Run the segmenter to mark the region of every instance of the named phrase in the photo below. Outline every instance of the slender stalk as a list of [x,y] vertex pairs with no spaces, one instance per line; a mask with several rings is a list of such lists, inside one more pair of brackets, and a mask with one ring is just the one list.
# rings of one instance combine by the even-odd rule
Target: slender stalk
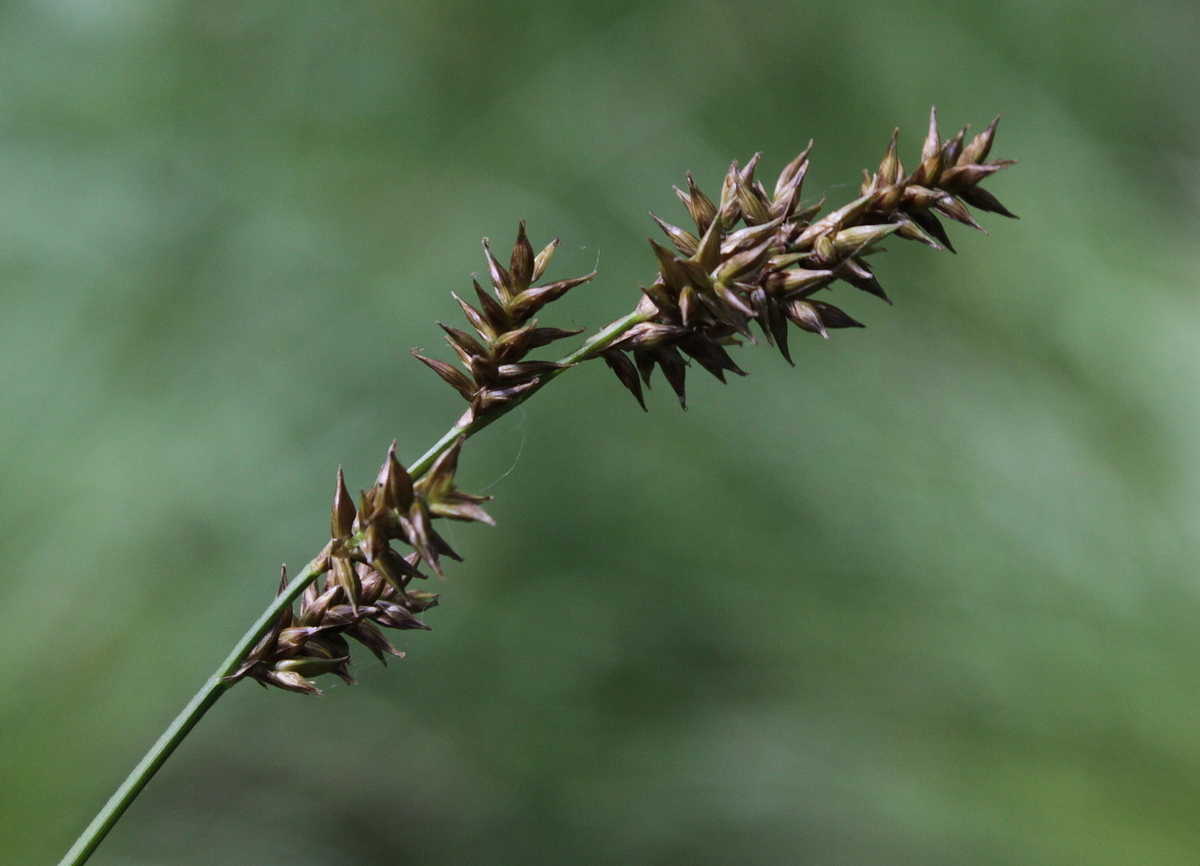
[[280,614],[318,574],[318,560],[314,560],[293,578],[284,592],[280,594],[241,639],[222,664],[193,697],[122,783],[60,862],[60,866],[77,866],[85,862],[149,781],[203,716],[233,683],[225,680],[232,673]]
[[[218,669],[192,698],[118,788],[60,862],[58,866],[79,866],[86,861],[150,780],[205,714],[234,683],[227,680],[280,616],[322,571],[319,556],[297,573],[239,641]],[[544,375],[536,386],[481,418],[452,426],[408,471],[414,480],[426,474],[435,461],[461,438],[470,437],[522,402],[566,369],[593,357],[616,340],[630,328],[648,319],[648,314],[634,312],[608,325],[588,340],[577,350],[559,361],[564,367]]]

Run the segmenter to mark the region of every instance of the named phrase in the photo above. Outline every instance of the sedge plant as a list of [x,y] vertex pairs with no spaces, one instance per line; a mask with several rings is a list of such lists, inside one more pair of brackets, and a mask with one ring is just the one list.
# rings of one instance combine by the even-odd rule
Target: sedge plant
[[868,261],[892,235],[953,252],[942,217],[981,229],[967,207],[1014,217],[980,182],[1014,162],[989,159],[997,122],[968,140],[966,127],[943,142],[933,111],[919,161],[908,173],[897,155],[897,129],[876,172],[865,171],[859,197],[821,217],[826,197],[807,205],[801,197],[812,143],[783,169],[770,191],[756,175],[760,155],[731,165],[715,198],[703,193],[688,173],[685,188],[675,188],[694,225],[685,229],[653,216],[668,242],[649,241],[658,267],[632,311],[602,328],[557,361],[534,358],[549,346],[584,332],[539,325],[536,315],[596,274],[542,283],[558,240],[535,252],[522,222],[506,266],[483,240],[490,288],[475,282],[467,298],[453,295],[466,320],[466,329],[438,323],[459,365],[413,353],[465,399],[468,408],[442,438],[406,468],[393,441],[373,485],[353,496],[339,468],[332,505],[330,538],[313,560],[289,578],[284,570],[276,597],[138,764],[60,862],[60,866],[82,865],[163,763],[214,703],[242,679],[309,696],[321,694],[315,680],[330,673],[351,684],[351,639],[382,660],[399,655],[382,630],[429,629],[421,616],[438,603],[438,595],[421,589],[429,570],[442,576],[444,559],[461,560],[434,525],[440,519],[493,524],[482,497],[458,491],[454,477],[464,442],[582,362],[602,359],[643,409],[655,368],[686,409],[685,378],[693,363],[724,382],[727,374],[745,375],[729,353],[730,347],[763,338],[790,363],[790,327],[818,335],[863,325],[818,295],[839,280],[891,303]]

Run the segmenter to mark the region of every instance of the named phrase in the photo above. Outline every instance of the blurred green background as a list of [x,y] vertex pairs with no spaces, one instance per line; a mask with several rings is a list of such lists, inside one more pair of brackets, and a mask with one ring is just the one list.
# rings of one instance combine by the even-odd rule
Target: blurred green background
[[411,461],[458,416],[460,399],[407,354],[417,345],[447,358],[435,322],[459,317],[450,295],[482,268],[480,236],[505,249],[524,218],[536,245],[563,236],[552,278],[600,268],[600,278],[550,309],[542,324],[597,327],[629,310],[653,272],[648,211],[684,219],[671,188],[689,170],[714,195],[727,162],[762,149],[769,176],[815,137],[807,195],[848,201],[898,124],[905,161],[915,160],[931,103],[948,131],[1004,113],[994,155],[1022,161],[987,185],[1023,220],[983,215],[989,238],[952,225],[958,257],[896,241],[877,267],[895,308],[841,286],[833,296],[869,329],[793,340],[796,370],[763,345],[736,355],[751,376],[724,387],[695,372],[686,414],[658,382],[646,416],[602,365],[575,371],[471,443],[463,458],[463,489],[493,493],[498,528],[453,527],[465,565],[452,567],[429,633],[399,633],[407,658],[384,669],[360,651],[357,688],[330,683],[322,700],[240,685],[212,711],[93,858],[97,866],[164,864],[889,864],[1195,864],[1200,859],[1200,306],[1197,217],[1200,200],[1200,9],[1193,2],[738,2],[412,3],[29,0],[0,3],[0,496],[6,649],[0,688],[0,863],[51,864],[271,597],[280,561],[301,565],[324,543],[336,467],[365,487],[393,437]]

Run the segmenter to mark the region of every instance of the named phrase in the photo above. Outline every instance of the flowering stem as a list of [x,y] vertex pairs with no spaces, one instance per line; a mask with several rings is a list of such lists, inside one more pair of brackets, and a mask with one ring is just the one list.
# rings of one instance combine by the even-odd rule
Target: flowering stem
[[[228,679],[282,614],[323,571],[322,557],[318,556],[297,573],[239,641],[218,669],[192,698],[122,783],[60,862],[58,866],[78,866],[85,863],[136,797],[205,714],[235,682]],[[565,370],[593,357],[613,343],[630,328],[647,320],[650,315],[635,311],[607,326],[589,339],[577,350],[559,361],[563,367],[544,374],[536,385],[512,400],[494,407],[488,414],[464,424],[457,423],[408,470],[414,480],[426,474],[437,459],[461,439],[470,437],[521,403],[555,377]]]
[[[533,333],[532,313],[594,275],[533,287],[558,242],[554,241],[535,257],[521,224],[509,272],[500,265],[484,240],[495,299],[478,288],[481,310],[459,301],[484,345],[465,332],[445,328],[452,345],[472,375],[439,361],[416,355],[472,404],[472,408],[408,470],[385,463],[383,478],[406,476],[402,485],[377,484],[378,496],[416,508],[419,526],[384,538],[383,563],[387,563],[388,537],[402,538],[437,570],[437,551],[425,529],[431,516],[425,504],[414,504],[412,482],[456,460],[456,446],[526,400],[563,371],[609,350],[605,357],[624,386],[642,403],[640,379],[657,365],[683,404],[686,363],[680,349],[724,382],[724,372],[743,373],[723,349],[723,342],[755,320],[788,361],[787,322],[826,337],[826,329],[861,326],[841,310],[809,297],[838,278],[886,300],[878,280],[860,258],[893,233],[941,249],[953,248],[935,213],[980,228],[966,206],[1013,217],[979,182],[1013,161],[987,160],[997,121],[967,143],[965,129],[943,143],[933,113],[918,169],[908,176],[897,158],[895,134],[877,173],[866,177],[860,198],[812,223],[822,204],[800,208],[801,185],[808,166],[807,149],[783,170],[772,197],[753,176],[757,155],[744,166],[731,165],[717,205],[689,182],[689,192],[677,191],[696,224],[697,235],[659,221],[681,256],[652,241],[660,271],[637,310],[606,326],[555,365],[520,363],[524,349],[507,361],[504,355]],[[258,645],[303,591],[329,568],[329,547],[290,581],[118,789],[59,865],[82,865],[149,780],[217,699],[239,678]],[[333,536],[346,583],[333,585],[333,594],[356,583],[348,550],[360,551],[378,525],[366,521],[366,528],[352,534],[358,515],[339,474],[339,494],[335,496]],[[441,516],[490,521],[471,497],[441,501]],[[294,667],[275,671],[275,685],[293,690],[316,691]],[[646,322],[653,333],[629,346],[617,345],[623,335]],[[349,661],[326,657],[284,658],[283,662],[317,663]],[[573,333],[546,328],[552,341]],[[386,566],[374,574],[382,582]]]

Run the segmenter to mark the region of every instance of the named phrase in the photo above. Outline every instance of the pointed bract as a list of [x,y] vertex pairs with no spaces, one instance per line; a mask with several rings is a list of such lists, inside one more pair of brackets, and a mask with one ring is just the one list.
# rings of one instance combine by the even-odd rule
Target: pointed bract
[[858,328],[864,328],[864,325],[851,317],[839,308],[831,304],[810,298],[809,302],[818,312],[824,325],[832,329],[853,327]]
[[1006,208],[988,191],[978,187],[973,187],[959,192],[958,196],[968,204],[981,210],[996,213],[1014,219],[1019,218],[1016,214],[1012,213]]
[[983,163],[989,155],[1000,115],[997,115],[985,130],[974,137],[970,143],[964,147],[957,161],[957,165],[976,164]]
[[607,365],[614,373],[622,384],[635,398],[643,411],[647,411],[642,389],[642,385],[633,362],[621,351],[616,349],[610,349],[601,354]]
[[716,206],[696,185],[690,171],[686,176],[689,191],[685,193],[676,187],[676,191],[689,213],[697,227],[697,233],[703,235],[715,217],[717,212]]
[[489,341],[495,338],[495,330],[485,317],[480,312],[460,298],[457,294],[452,293],[452,297],[457,301],[472,326],[479,334],[482,339]]
[[481,356],[487,354],[487,349],[474,338],[465,332],[445,325],[437,321],[438,326],[442,328],[447,334],[447,339],[451,346],[460,349],[469,356]]
[[396,441],[394,440],[389,449],[384,463],[377,478],[376,484],[382,494],[382,502],[386,508],[406,511],[411,505],[413,497],[413,481],[396,457]]
[[513,282],[510,273],[503,268],[490,250],[489,239],[484,238],[482,242],[488,264],[489,276],[497,295],[502,302],[507,302],[513,292]]
[[528,287],[533,279],[535,259],[533,250],[526,235],[525,222],[521,221],[519,225],[518,235],[512,252],[509,272],[515,291],[520,291]]
[[480,303],[480,307],[493,333],[498,334],[510,329],[512,324],[504,307],[481,287],[477,281],[473,280],[473,287]]
[[332,508],[331,527],[331,533],[334,538],[344,538],[350,536],[353,530],[353,523],[357,512],[349,493],[345,485],[342,468],[338,467],[337,480]]
[[803,151],[788,164],[780,174],[775,187],[774,194],[777,199],[790,186],[795,185],[797,176],[802,177],[807,167],[808,158],[815,142],[811,139]]
[[557,237],[539,252],[535,258],[533,267],[532,280],[535,282],[541,278],[555,251],[561,240]]
[[470,401],[478,389],[467,375],[447,363],[421,355],[414,349],[411,354],[429,367],[447,383],[457,390],[466,400]]
[[696,236],[687,231],[667,223],[651,212],[651,216],[668,236],[682,255],[690,257],[695,254],[700,242]]
[[923,147],[921,161],[913,177],[914,183],[932,185],[938,181],[943,166],[942,159],[942,146],[937,125],[936,108],[931,108],[928,131]]
[[897,143],[899,131],[898,127],[894,129],[890,143],[883,159],[880,164],[877,175],[881,186],[896,183],[901,179],[903,170],[897,155]]

